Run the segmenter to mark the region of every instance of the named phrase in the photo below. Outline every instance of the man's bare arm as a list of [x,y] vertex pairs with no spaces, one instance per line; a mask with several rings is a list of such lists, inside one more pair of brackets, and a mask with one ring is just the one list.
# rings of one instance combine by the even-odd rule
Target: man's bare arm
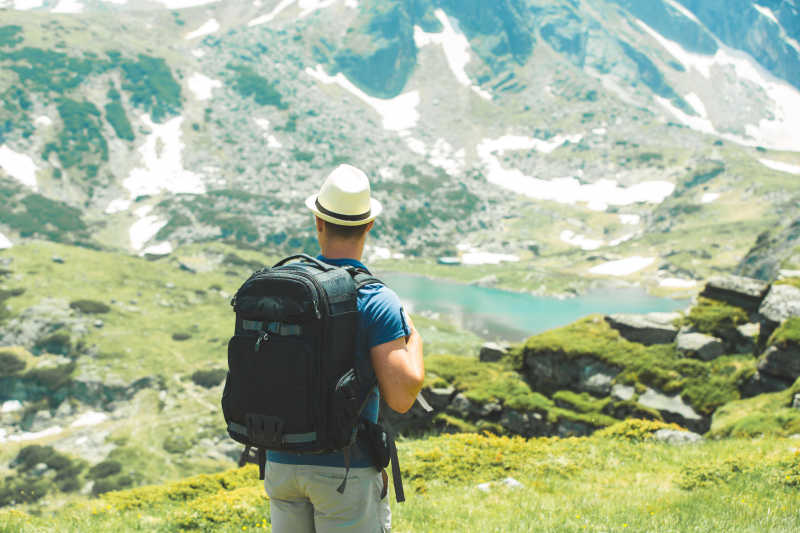
[[389,407],[400,413],[404,413],[410,409],[423,385],[425,373],[423,359],[423,340],[408,317],[407,319],[411,332],[407,339],[401,338],[373,347],[370,351],[370,355],[377,378],[381,395]]

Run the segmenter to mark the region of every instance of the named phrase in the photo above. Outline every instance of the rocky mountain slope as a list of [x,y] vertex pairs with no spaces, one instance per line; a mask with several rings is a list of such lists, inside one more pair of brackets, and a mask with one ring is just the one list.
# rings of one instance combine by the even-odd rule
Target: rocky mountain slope
[[277,253],[314,246],[301,200],[314,191],[326,171],[341,161],[362,165],[373,178],[375,194],[388,207],[370,253],[372,259],[456,257],[467,264],[503,263],[506,268],[544,273],[528,280],[501,268],[498,285],[543,292],[585,289],[587,278],[619,277],[662,290],[697,290],[699,282],[719,270],[733,270],[761,233],[796,210],[800,111],[796,3],[788,0],[741,4],[737,10],[716,2],[568,0],[549,2],[522,0],[498,3],[421,0],[397,2],[343,0],[250,2],[188,1],[69,2],[5,0],[1,33],[0,186],[6,205],[0,213],[0,247],[34,237],[161,255],[182,244],[227,239],[262,246]]

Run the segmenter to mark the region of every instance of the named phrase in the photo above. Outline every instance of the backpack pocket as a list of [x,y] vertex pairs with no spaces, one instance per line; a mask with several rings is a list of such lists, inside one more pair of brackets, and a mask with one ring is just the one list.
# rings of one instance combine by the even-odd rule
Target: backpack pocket
[[237,335],[230,340],[228,353],[229,379],[230,385],[227,396],[223,395],[223,408],[230,427],[231,421],[247,429],[249,444],[271,449],[284,450],[300,449],[316,439],[315,414],[316,403],[312,397],[310,384],[314,382],[314,370],[311,347],[305,342],[296,338],[273,335]]

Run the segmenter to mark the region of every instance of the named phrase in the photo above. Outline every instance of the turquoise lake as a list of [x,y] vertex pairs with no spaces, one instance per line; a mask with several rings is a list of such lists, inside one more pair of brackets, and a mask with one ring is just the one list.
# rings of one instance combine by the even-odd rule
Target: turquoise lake
[[442,318],[451,320],[485,338],[518,341],[545,330],[568,324],[586,315],[593,314],[665,312],[686,309],[688,301],[654,297],[637,288],[618,288],[596,291],[573,298],[563,300],[426,278],[421,276],[393,273],[378,273],[379,278],[396,291],[407,310],[414,313],[427,312],[439,313]]

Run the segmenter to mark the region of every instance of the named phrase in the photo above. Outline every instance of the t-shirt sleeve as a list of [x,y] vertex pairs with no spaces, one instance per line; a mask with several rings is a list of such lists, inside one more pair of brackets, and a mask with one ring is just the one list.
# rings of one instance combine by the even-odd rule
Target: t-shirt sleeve
[[404,313],[399,299],[394,291],[384,286],[374,293],[365,306],[365,315],[367,344],[369,348],[404,337],[410,333],[405,320]]

